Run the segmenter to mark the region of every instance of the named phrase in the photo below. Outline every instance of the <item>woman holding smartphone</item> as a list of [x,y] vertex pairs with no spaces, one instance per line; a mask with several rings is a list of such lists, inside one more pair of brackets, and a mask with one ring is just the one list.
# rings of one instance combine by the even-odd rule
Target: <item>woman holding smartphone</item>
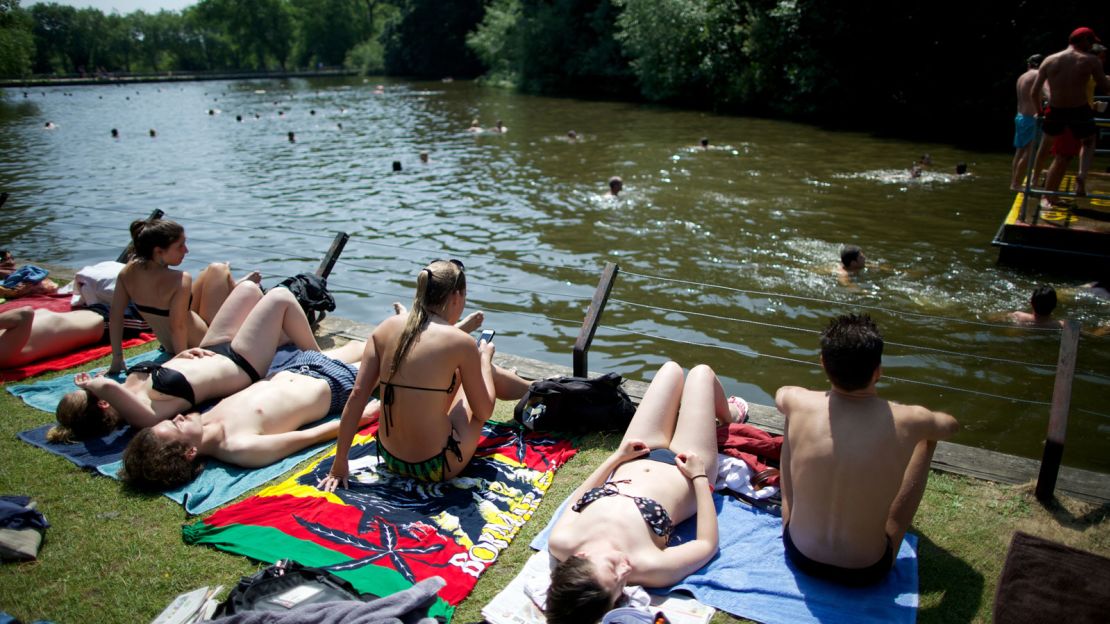
[[[189,273],[172,268],[180,265],[188,252],[184,228],[172,220],[135,220],[131,225],[133,258],[120,272],[116,281],[111,308],[109,333],[113,356],[109,371],[115,373],[123,369],[123,324],[125,311],[132,302],[152,329],[167,352],[174,354],[199,345],[217,312],[236,285],[227,263],[214,263],[205,268],[194,282]],[[254,271],[244,279],[259,282],[261,277]]]
[[348,486],[348,455],[362,412],[375,388],[380,388],[382,411],[377,447],[384,467],[397,474],[426,481],[445,481],[460,473],[474,454],[484,423],[490,418],[496,399],[519,399],[528,390],[529,383],[513,373],[492,364],[495,349],[492,342],[480,341],[476,346],[469,334],[456,327],[466,303],[466,278],[463,264],[457,260],[435,260],[418,273],[416,294],[409,314],[392,316],[379,324],[366,344],[354,390],[344,408],[333,467],[317,486],[326,491],[334,491],[338,485]]

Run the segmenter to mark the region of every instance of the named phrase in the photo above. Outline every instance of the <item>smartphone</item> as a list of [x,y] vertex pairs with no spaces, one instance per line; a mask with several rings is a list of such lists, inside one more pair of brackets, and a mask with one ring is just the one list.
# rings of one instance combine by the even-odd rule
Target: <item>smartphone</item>
[[482,331],[482,332],[477,341],[480,344],[482,341],[491,342],[496,332],[495,330],[491,329],[486,329]]

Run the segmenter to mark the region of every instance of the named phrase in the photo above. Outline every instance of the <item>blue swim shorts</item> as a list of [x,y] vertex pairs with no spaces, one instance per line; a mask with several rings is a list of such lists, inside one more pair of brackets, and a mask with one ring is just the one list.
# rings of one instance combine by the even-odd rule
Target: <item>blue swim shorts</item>
[[1035,135],[1036,125],[1036,117],[1018,113],[1015,118],[1015,130],[1013,143],[1015,148],[1018,149],[1025,147],[1032,141]]

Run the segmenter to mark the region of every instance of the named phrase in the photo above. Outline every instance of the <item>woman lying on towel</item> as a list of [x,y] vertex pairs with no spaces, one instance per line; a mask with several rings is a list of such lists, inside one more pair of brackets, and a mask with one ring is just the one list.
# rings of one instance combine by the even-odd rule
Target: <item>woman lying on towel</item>
[[[340,423],[335,420],[305,429],[299,428],[342,410],[354,386],[357,367],[350,365],[360,359],[365,343],[352,342],[330,352],[302,351],[280,366],[277,373],[222,400],[204,414],[194,412],[161,422],[136,434],[124,452],[122,479],[130,485],[142,489],[163,490],[183,485],[195,478],[203,469],[202,457],[213,457],[229,464],[250,468],[266,466],[314,444],[336,438]],[[372,401],[362,415],[361,423],[366,424],[378,407],[377,401]]]
[[496,398],[519,399],[530,385],[515,374],[493,365],[494,344],[483,341],[477,345],[471,336],[454,325],[460,318],[466,302],[466,278],[461,261],[435,260],[417,275],[417,291],[408,316],[394,315],[377,326],[365,348],[355,389],[344,409],[333,467],[317,486],[331,492],[340,484],[347,488],[349,450],[365,405],[374,389],[380,385],[382,412],[377,448],[383,465],[393,473],[426,481],[442,481],[454,477],[467,465],[476,448],[483,426],[492,414]]
[[[108,371],[115,373],[123,369],[123,312],[131,302],[151,327],[164,348],[172,354],[199,346],[217,312],[236,284],[226,263],[214,263],[205,268],[194,282],[189,273],[169,268],[179,266],[188,252],[184,227],[170,220],[138,220],[131,223],[132,259],[117,277],[111,309],[119,314],[113,314],[110,328],[113,358]],[[253,272],[242,281],[260,282],[259,273]]]
[[[718,551],[717,517],[711,491],[717,472],[716,426],[737,420],[712,369],[703,365],[692,368],[684,383],[682,368],[670,361],[659,370],[645,394],[617,450],[599,466],[569,498],[573,503],[555,523],[549,539],[549,551],[559,562],[552,570],[545,611],[548,622],[595,622],[614,606],[626,583],[658,588],[672,585],[705,565]],[[674,526],[697,514],[696,540],[667,546]]]
[[138,428],[149,427],[192,409],[197,404],[226,397],[247,387],[268,370],[277,348],[288,337],[300,350],[320,350],[303,311],[289,290],[277,287],[263,296],[254,282],[244,282],[237,286],[215,317],[199,348],[187,349],[163,364],[142,363],[129,369],[126,380],[121,384],[105,376],[91,377],[85,373],[78,374],[74,380],[79,389],[64,396],[57,407],[58,426],[51,429],[47,439],[58,442],[102,436],[123,422]]
[[[25,306],[8,310],[0,313],[0,368],[14,368],[42,359],[69,353],[86,346],[95,344],[105,339],[108,333],[109,307],[98,303],[85,309],[77,309],[67,312],[57,312]],[[130,338],[139,333],[137,328],[131,327],[124,330],[123,337]]]

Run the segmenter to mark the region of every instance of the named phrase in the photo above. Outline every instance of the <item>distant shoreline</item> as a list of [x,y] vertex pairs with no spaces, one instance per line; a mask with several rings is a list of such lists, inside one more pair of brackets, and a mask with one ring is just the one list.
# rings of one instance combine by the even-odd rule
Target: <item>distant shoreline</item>
[[358,70],[338,69],[323,69],[321,70],[286,71],[195,72],[169,72],[154,74],[135,74],[119,76],[97,77],[50,77],[19,79],[0,79],[0,88],[19,88],[125,84],[230,80],[349,76],[358,75]]

